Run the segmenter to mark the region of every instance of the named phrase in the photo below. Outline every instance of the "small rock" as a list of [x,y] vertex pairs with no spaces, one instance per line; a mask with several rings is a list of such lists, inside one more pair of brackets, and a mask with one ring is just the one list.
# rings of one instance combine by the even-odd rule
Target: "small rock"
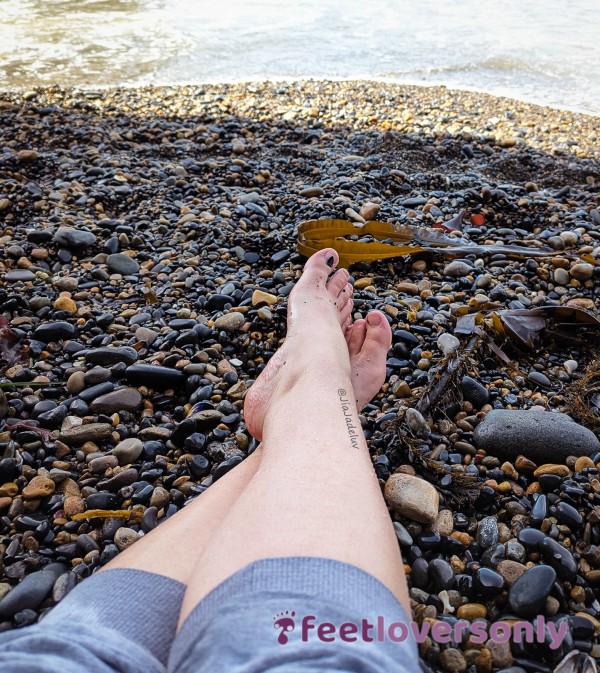
[[45,498],[55,492],[55,484],[52,479],[42,476],[35,476],[23,489],[22,494],[25,499]]
[[90,232],[69,227],[60,226],[54,235],[54,241],[59,245],[63,247],[75,249],[82,248],[84,249],[92,245],[96,242],[96,236]]
[[495,516],[487,516],[479,522],[477,530],[477,541],[482,548],[486,549],[494,545],[498,542],[498,523]]
[[137,351],[133,348],[126,345],[121,347],[101,347],[88,351],[85,356],[86,362],[103,366],[108,367],[121,362],[127,365],[131,365],[136,362],[138,356]]
[[588,263],[577,263],[571,267],[570,272],[571,277],[581,282],[585,282],[587,280],[591,278],[594,272],[594,266]]
[[134,258],[122,253],[116,253],[108,256],[106,260],[108,268],[111,273],[117,273],[123,275],[134,275],[138,273],[140,269],[140,265]]
[[556,284],[563,285],[567,285],[570,280],[569,272],[567,270],[560,268],[554,269],[554,280]]
[[322,196],[324,194],[324,190],[320,187],[316,186],[306,187],[300,191],[300,195],[307,198]]
[[120,551],[122,551],[129,547],[133,544],[138,540],[139,540],[139,536],[137,532],[130,528],[124,527],[120,527],[116,532],[114,536],[114,542]]
[[460,347],[460,340],[452,334],[446,333],[442,333],[437,340],[437,346],[446,358]]
[[366,221],[373,220],[377,215],[381,207],[379,204],[371,202],[362,205],[359,211],[360,216]]
[[411,407],[406,410],[405,419],[407,425],[411,432],[418,437],[425,439],[429,437],[431,433],[431,429],[421,413],[417,410]]
[[96,398],[90,403],[90,408],[93,413],[110,415],[121,411],[134,412],[138,410],[142,403],[142,396],[136,388],[126,387],[122,387]]
[[467,663],[462,652],[458,649],[450,647],[442,651],[440,655],[440,663],[445,669],[451,673],[463,673],[467,667]]
[[76,395],[82,391],[85,387],[85,374],[81,371],[77,371],[72,374],[67,381],[66,387],[68,392],[72,395]]
[[256,289],[253,293],[252,298],[252,306],[256,306],[259,304],[263,304],[265,303],[271,306],[277,303],[278,299],[275,295]]
[[464,262],[458,261],[452,261],[444,268],[443,273],[446,276],[454,277],[458,278],[467,276],[473,271],[472,267],[468,264]]
[[244,314],[237,312],[231,312],[219,317],[215,321],[215,328],[219,330],[223,330],[227,332],[232,332],[240,329],[244,325],[245,321]]
[[397,473],[390,476],[385,485],[384,492],[385,498],[389,505],[397,511],[400,515],[419,522],[432,524],[438,515],[439,499],[437,491],[432,485],[420,478],[406,474]]
[[530,618],[538,614],[544,605],[549,594],[556,579],[556,573],[550,566],[544,565],[539,565],[529,569],[520,577],[516,580],[510,589],[508,597],[511,610],[519,617]]
[[60,563],[50,563],[42,569],[25,576],[18,585],[8,592],[0,602],[0,616],[9,618],[14,616],[18,612],[28,609],[36,609],[49,594],[58,576],[67,570],[66,566]]
[[67,444],[81,444],[87,441],[97,442],[109,438],[112,433],[112,426],[107,423],[92,423],[90,424],[80,425],[61,432],[59,436],[59,440]]
[[496,568],[497,572],[501,575],[508,586],[512,586],[515,582],[527,569],[527,567],[521,563],[511,560],[501,560]]
[[40,155],[36,150],[20,150],[17,155],[17,160],[22,163],[31,163],[37,161]]
[[463,376],[460,386],[465,400],[469,401],[474,407],[478,409],[485,405],[489,400],[489,392],[483,385],[474,379],[468,376]]
[[127,438],[118,443],[116,447],[112,450],[112,454],[117,457],[120,465],[126,465],[135,462],[141,454],[143,450],[143,442],[136,438]]

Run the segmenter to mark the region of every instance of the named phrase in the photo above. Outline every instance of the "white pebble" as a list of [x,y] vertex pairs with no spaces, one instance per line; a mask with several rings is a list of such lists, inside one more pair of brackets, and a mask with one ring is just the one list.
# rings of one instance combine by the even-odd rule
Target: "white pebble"
[[443,333],[438,337],[437,344],[438,347],[445,357],[457,350],[460,345],[460,340],[452,334],[447,333]]

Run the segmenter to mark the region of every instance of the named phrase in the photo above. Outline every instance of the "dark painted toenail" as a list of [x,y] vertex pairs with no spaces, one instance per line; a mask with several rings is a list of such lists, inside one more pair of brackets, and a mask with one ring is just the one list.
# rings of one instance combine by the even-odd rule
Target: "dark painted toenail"
[[334,263],[334,256],[330,256],[327,260],[327,263],[329,267],[333,267]]

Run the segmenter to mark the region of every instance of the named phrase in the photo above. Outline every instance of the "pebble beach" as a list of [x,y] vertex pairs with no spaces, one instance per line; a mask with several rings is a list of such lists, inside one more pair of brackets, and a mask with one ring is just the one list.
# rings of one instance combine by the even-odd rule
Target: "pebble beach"
[[[598,301],[600,297],[600,118],[469,92],[371,82],[296,82],[79,90],[54,87],[0,93],[0,313],[7,325],[0,324],[0,631],[32,624],[82,580],[197,496],[257,448],[242,418],[245,394],[285,337],[287,298],[307,259],[297,252],[298,225],[305,220],[336,219],[360,225],[371,220],[438,229],[462,213],[460,237],[482,246],[495,245],[493,253],[446,256],[424,253],[352,265],[356,319],[377,308],[387,315],[393,334],[384,387],[359,415],[405,561],[415,621],[532,620],[536,615],[570,626],[562,645],[462,641],[420,644],[421,659],[431,671],[454,673],[593,673],[600,653],[600,387]],[[553,316],[576,324],[568,340],[549,334],[528,348],[508,331],[487,339],[455,331],[458,317],[474,312],[547,310]],[[516,258],[497,249],[513,245],[550,249],[551,255]],[[436,404],[423,404],[450,366],[453,372]]]

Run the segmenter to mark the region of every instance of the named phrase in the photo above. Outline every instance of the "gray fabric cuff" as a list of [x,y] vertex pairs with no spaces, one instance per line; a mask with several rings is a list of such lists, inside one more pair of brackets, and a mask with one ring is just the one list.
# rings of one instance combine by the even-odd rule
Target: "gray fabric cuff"
[[165,666],[175,634],[186,585],[163,575],[139,570],[118,568],[97,573],[82,581],[56,606],[43,617],[39,624],[48,625],[63,625],[76,622],[92,629],[96,626],[113,629],[125,640],[129,638],[148,651]]

